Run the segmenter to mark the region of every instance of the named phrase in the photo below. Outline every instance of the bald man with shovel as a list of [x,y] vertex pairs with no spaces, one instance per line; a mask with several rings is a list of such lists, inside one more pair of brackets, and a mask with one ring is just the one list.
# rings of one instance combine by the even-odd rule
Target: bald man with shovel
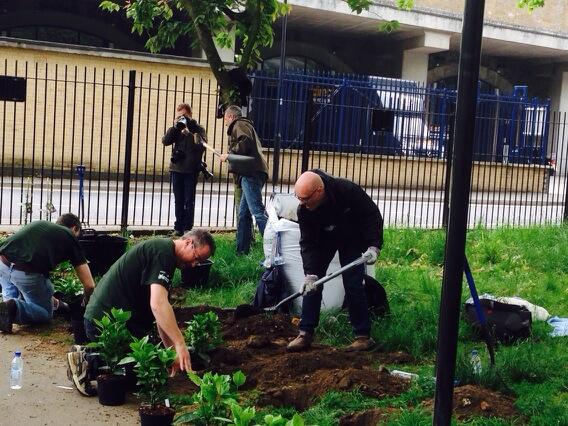
[[[296,352],[309,349],[312,343],[314,331],[319,322],[322,294],[322,286],[315,286],[316,281],[325,276],[328,267],[336,252],[338,252],[341,267],[363,256],[369,265],[375,263],[383,243],[383,219],[377,206],[361,187],[346,179],[334,177],[320,170],[316,169],[302,174],[295,184],[295,194],[300,203],[298,210],[298,219],[300,230],[300,245],[305,279],[302,287],[303,299],[299,335],[287,345],[288,351]],[[353,343],[346,348],[349,351],[364,351],[371,350],[375,343],[371,337],[371,324],[364,286],[364,265],[361,264],[342,273],[350,320],[356,337]]]

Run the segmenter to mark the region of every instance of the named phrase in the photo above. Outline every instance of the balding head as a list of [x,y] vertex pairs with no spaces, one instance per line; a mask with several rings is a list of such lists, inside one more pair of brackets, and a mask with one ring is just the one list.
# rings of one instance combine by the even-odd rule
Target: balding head
[[303,173],[298,179],[295,184],[294,191],[296,196],[302,205],[309,210],[314,210],[319,207],[325,198],[324,183],[321,177],[313,172],[309,171]]

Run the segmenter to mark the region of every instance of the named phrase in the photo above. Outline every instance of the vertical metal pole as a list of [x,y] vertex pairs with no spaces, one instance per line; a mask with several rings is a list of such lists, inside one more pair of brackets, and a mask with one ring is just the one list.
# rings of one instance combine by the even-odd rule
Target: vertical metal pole
[[457,344],[467,225],[468,202],[470,191],[476,108],[484,9],[485,0],[466,0],[464,11],[459,65],[456,116],[454,131],[454,149],[451,179],[449,220],[447,230],[445,259],[438,332],[436,372],[436,387],[433,425],[451,425],[453,386],[456,359]]
[[136,74],[136,70],[130,70],[129,75],[128,93],[127,114],[126,128],[124,170],[123,177],[121,223],[121,232],[126,232],[128,224],[129,190],[131,175],[132,138],[133,134],[134,106],[135,84]]
[[447,230],[449,212],[450,196],[451,178],[453,150],[453,133],[449,138],[447,145],[446,156],[447,154],[446,165],[444,192],[443,209],[442,226]]
[[[282,26],[280,60],[279,74],[277,96],[276,123],[275,127],[276,133],[274,141],[273,166],[272,181],[272,192],[275,193],[279,184],[280,153],[282,137],[282,128],[281,130],[283,99],[282,100],[283,92],[283,78],[286,71],[285,68],[286,48],[287,30],[287,13],[283,17]],[[287,0],[284,0],[284,4],[287,4]]]
[[308,170],[309,162],[310,144],[313,137],[313,122],[312,124],[314,107],[313,106],[313,93],[312,88],[308,87],[307,94],[307,100],[305,121],[304,132],[304,140],[302,152],[302,159],[301,172],[303,173]]

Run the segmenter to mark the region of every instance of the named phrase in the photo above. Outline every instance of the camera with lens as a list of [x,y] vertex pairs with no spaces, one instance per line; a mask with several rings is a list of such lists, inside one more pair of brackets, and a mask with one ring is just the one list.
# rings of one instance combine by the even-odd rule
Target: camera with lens
[[198,169],[203,175],[205,179],[209,179],[215,176],[207,169],[207,165],[206,163],[202,161]]
[[183,150],[177,149],[172,150],[171,161],[173,163],[177,163],[185,159],[185,153]]
[[182,116],[175,122],[175,127],[180,131],[184,130],[186,128],[192,133],[201,133],[202,129],[199,125],[195,119],[184,117],[186,116]]
[[184,116],[180,116],[182,117],[179,117],[175,124],[176,129],[180,131],[188,127],[188,119]]

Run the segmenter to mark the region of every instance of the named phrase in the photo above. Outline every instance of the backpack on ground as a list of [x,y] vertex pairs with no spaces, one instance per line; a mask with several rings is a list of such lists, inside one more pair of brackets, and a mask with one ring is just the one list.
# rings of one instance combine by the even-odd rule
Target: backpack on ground
[[[375,278],[365,274],[363,283],[367,301],[368,307],[370,314],[381,317],[389,313],[390,310],[385,289]],[[345,298],[342,307],[343,309],[347,308],[347,298]]]
[[[259,309],[273,306],[275,305],[287,296],[287,290],[286,279],[280,266],[272,266],[265,269],[258,283],[253,303],[254,307]],[[278,309],[278,313],[289,313],[289,304],[285,304]]]
[[[480,298],[481,307],[486,318],[489,330],[493,337],[502,343],[508,344],[520,339],[528,338],[531,334],[532,316],[529,310],[523,306],[499,302],[494,300]],[[478,335],[481,335],[481,330],[475,307],[473,303],[465,303],[465,316],[467,321],[471,324]]]

